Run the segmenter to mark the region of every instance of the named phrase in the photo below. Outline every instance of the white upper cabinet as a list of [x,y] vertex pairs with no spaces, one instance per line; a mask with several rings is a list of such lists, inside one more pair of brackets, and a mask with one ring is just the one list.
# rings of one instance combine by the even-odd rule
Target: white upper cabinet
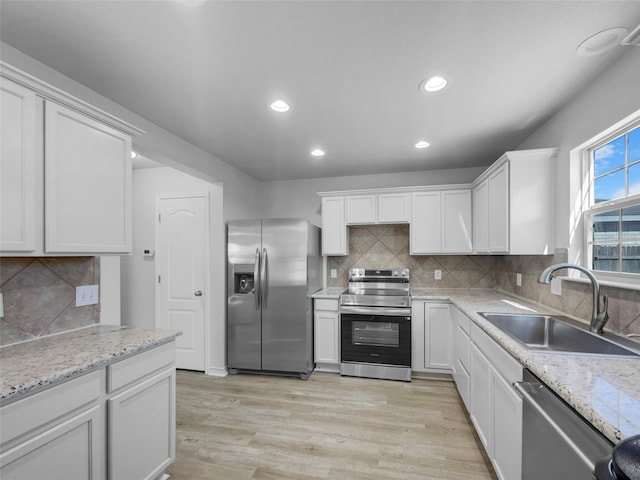
[[131,252],[131,182],[132,176],[131,155],[132,135],[144,132],[111,116],[32,77],[27,77],[3,63],[3,74],[0,80],[2,105],[0,173],[0,204],[1,212],[0,255],[11,256],[81,255],[122,254]]
[[348,244],[347,227],[345,221],[345,211],[344,196],[322,197],[322,255],[343,256],[348,255]]
[[34,92],[4,77],[0,77],[0,112],[1,116],[0,125],[0,216],[2,223],[0,230],[0,251],[32,252],[37,249],[36,227],[38,222],[37,215],[42,216],[41,197],[38,202],[38,192],[42,193],[41,169],[37,163],[36,152],[37,145],[36,140],[36,96]]
[[372,224],[376,223],[377,215],[377,211],[376,207],[377,203],[377,195],[354,195],[352,196],[346,196],[347,224]]
[[131,251],[131,185],[132,177],[131,154],[131,137],[121,132],[74,111],[48,101],[45,110],[45,205],[45,240],[47,253],[126,253]]
[[467,189],[456,189],[452,190],[414,192],[412,196],[410,242],[410,248],[411,254],[451,254],[468,253],[472,252],[471,205],[471,191]]
[[347,225],[355,225],[404,223],[408,223],[410,219],[410,194],[406,192],[396,192],[392,193],[357,195],[345,195],[346,204],[347,220]]
[[411,197],[409,193],[400,193],[389,193],[379,194],[377,201],[378,206],[377,210],[378,214],[377,219],[378,223],[388,224],[393,223],[407,223],[410,221],[411,201]]
[[557,154],[557,148],[541,149],[507,152],[473,183],[473,205],[474,251],[478,253],[541,254],[548,254],[553,252],[552,228],[554,216],[552,206],[554,192],[552,188],[552,174],[553,162]]

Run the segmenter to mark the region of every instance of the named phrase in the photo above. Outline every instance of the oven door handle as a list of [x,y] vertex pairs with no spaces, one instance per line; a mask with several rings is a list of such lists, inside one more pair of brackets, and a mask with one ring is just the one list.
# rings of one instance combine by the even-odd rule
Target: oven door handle
[[374,307],[349,306],[340,306],[340,313],[356,314],[371,315],[377,316],[381,315],[388,316],[398,316],[411,317],[411,313],[410,309],[400,309],[394,308]]

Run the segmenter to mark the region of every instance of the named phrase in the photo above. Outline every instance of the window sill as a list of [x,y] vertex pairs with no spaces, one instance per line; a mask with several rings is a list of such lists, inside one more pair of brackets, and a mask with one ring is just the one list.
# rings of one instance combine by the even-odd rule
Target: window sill
[[[594,272],[601,286],[617,288],[631,290],[640,291],[640,279],[625,279],[602,278],[598,272]],[[590,280],[585,278],[579,277],[559,276],[555,278],[560,278],[564,281],[569,281],[578,283],[591,284]]]

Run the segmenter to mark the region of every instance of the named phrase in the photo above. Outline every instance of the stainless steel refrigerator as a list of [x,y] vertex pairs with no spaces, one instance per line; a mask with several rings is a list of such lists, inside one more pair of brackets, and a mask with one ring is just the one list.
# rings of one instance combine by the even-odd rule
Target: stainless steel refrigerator
[[227,331],[227,357],[230,373],[241,371],[257,371],[299,375],[306,380],[313,370],[313,320],[310,295],[322,287],[322,260],[320,246],[320,229],[303,219],[261,219],[229,221],[227,230],[228,280]]

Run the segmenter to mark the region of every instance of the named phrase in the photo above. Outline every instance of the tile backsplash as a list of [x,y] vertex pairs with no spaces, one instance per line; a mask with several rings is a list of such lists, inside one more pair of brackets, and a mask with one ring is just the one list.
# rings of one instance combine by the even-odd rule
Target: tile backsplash
[[[349,256],[327,258],[327,285],[331,287],[347,287],[349,269],[353,267],[368,268],[403,267],[411,269],[411,286],[431,288],[481,288],[496,289],[540,303],[586,321],[590,320],[592,304],[591,284],[563,281],[561,296],[551,295],[550,286],[536,282],[540,272],[550,265],[567,261],[567,252],[561,249],[555,255],[517,255],[491,256],[469,255],[409,255],[409,225],[404,225],[349,226]],[[602,293],[609,296],[609,310],[610,319],[606,327],[620,334],[640,333],[640,291],[602,286]],[[516,273],[522,273],[522,286],[516,286]],[[434,280],[434,270],[441,270],[442,280]],[[337,278],[331,278],[331,269],[336,269]]]
[[[326,285],[346,288],[348,281],[348,272],[351,267],[369,268],[402,267],[411,269],[411,283],[414,287],[437,288],[486,288],[493,289],[496,285],[495,274],[496,256],[448,255],[409,255],[409,225],[374,225],[372,226],[354,226],[349,228],[349,255],[342,257],[328,257],[327,266],[329,277]],[[435,270],[441,270],[442,280],[435,280]],[[330,278],[331,269],[337,270],[337,278]]]
[[35,258],[1,257],[0,262],[0,291],[3,295],[4,309],[4,317],[0,319],[0,346],[38,337],[99,323],[100,315],[99,305],[75,307],[76,286],[100,283],[99,257],[49,257]]
[[[567,254],[559,250],[556,254],[544,256],[505,256],[499,257],[496,269],[496,276],[497,288],[508,293],[514,294],[551,307],[586,321],[590,321],[592,309],[592,284],[570,281],[562,281],[562,294],[559,296],[550,294],[550,285],[537,283],[538,275],[547,267],[553,264],[567,262]],[[606,286],[602,285],[601,290],[601,295],[606,294],[609,298],[608,310],[610,319],[605,327],[620,334],[626,335],[631,333],[640,334],[640,291]],[[522,273],[522,287],[516,286],[516,273]],[[560,276],[566,275],[567,270],[557,272]]]

